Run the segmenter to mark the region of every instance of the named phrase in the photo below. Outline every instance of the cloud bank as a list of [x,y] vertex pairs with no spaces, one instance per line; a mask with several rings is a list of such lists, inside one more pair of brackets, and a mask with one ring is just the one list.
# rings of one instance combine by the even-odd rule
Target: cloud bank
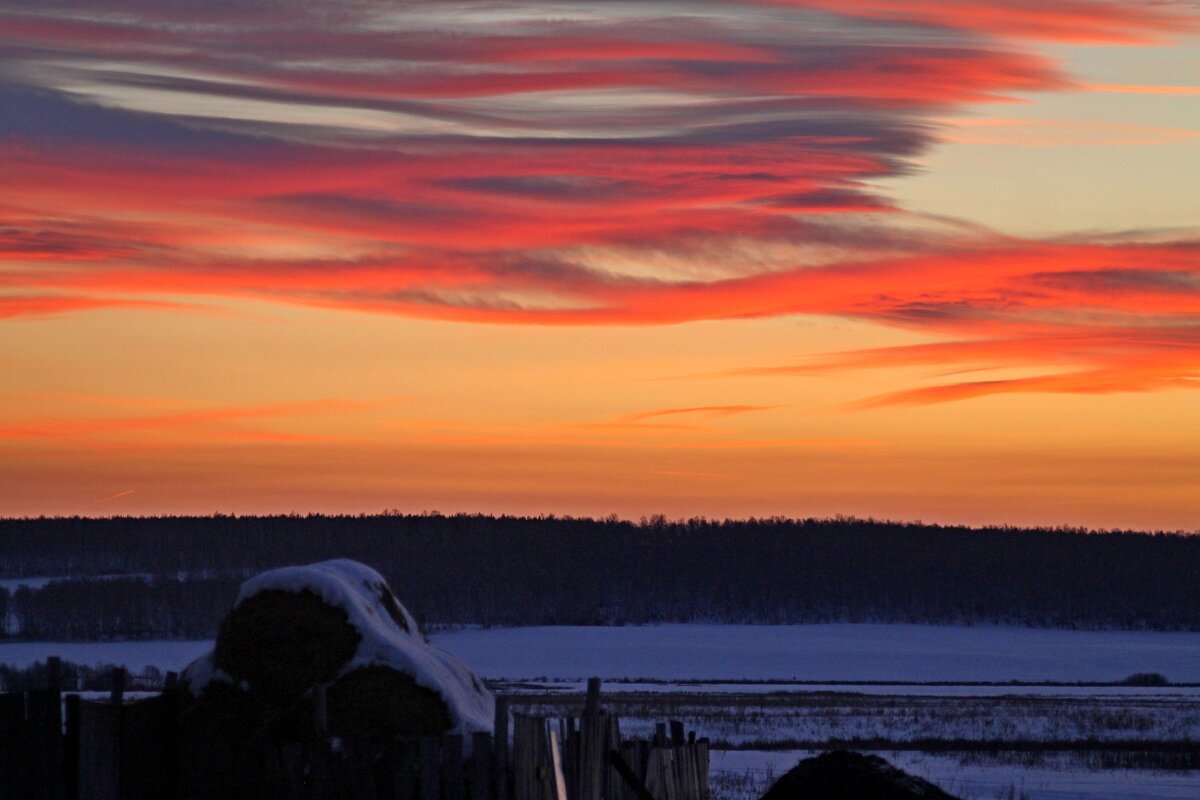
[[[655,325],[763,316],[833,315],[923,331],[947,340],[926,346],[837,354],[816,364],[821,369],[934,365],[952,371],[1030,366],[1046,373],[1018,379],[962,381],[865,400],[861,407],[936,402],[1007,392],[1116,392],[1195,387],[1200,303],[1200,239],[1146,234],[1031,241],[907,213],[878,191],[875,182],[912,173],[915,159],[947,134],[947,117],[967,105],[1080,87],[1034,43],[1151,44],[1196,24],[1187,4],[1070,0],[947,3],[931,0],[489,3],[151,3],[126,0],[105,5],[65,2],[10,3],[0,13],[0,315],[10,323],[102,308],[189,309],[223,299],[247,299],[461,322],[550,325]],[[742,374],[809,370],[815,365],[749,365]]]

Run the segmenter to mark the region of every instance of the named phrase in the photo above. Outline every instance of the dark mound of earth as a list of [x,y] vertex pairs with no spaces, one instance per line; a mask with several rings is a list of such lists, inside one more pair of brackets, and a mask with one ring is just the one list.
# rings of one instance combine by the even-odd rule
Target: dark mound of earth
[[877,756],[845,751],[832,751],[801,761],[781,778],[767,791],[761,800],[958,800],[932,783],[904,772]]

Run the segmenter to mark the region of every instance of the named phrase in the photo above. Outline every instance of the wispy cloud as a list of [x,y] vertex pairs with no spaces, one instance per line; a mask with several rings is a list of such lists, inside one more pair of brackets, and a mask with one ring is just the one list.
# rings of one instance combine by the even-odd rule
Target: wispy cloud
[[[870,320],[938,335],[1013,343],[1026,336],[1150,330],[1166,335],[1196,322],[1197,241],[1025,241],[958,226],[934,230],[881,194],[876,180],[907,176],[930,145],[945,138],[1059,146],[1089,141],[1141,143],[1188,140],[1190,132],[1149,127],[948,123],[966,104],[1011,101],[1030,92],[1068,90],[1188,94],[1196,87],[1079,84],[1030,42],[1148,43],[1196,26],[1187,6],[1098,0],[914,0],[683,0],[660,6],[602,2],[562,4],[348,3],[338,7],[270,2],[242,6],[121,1],[104,6],[58,0],[0,9],[0,164],[0,318],[36,320],[101,308],[183,310],[188,298],[244,299],[459,322],[550,325],[659,325],[704,320],[808,314]],[[1130,386],[1184,386],[1190,366],[1178,359],[1160,381],[1127,381]],[[1060,356],[1031,346],[1005,363],[1044,365]],[[620,422],[717,414],[713,409],[669,409]],[[1146,358],[1157,357],[1129,333],[1125,346]],[[1091,366],[1129,370],[1111,361]]]
[[119,491],[96,502],[97,505],[108,503],[134,494],[136,490],[132,489],[125,489],[127,490]]
[[706,419],[719,419],[780,408],[776,405],[724,405],[720,406],[705,406],[681,408],[672,408],[633,413],[623,417],[627,422],[637,422],[665,417],[685,416]]
[[265,422],[348,414],[380,407],[384,401],[362,401],[328,398],[319,400],[274,404],[212,407],[176,411],[167,413],[96,417],[63,416],[9,421],[0,428],[0,436],[7,440],[42,439],[76,440],[87,437],[146,433],[195,435],[202,433],[229,441],[268,442],[311,442],[324,440],[320,435],[295,433],[259,427],[246,427],[243,423],[256,420]]
[[1119,84],[1085,84],[1080,87],[1091,91],[1102,92],[1177,96],[1191,96],[1200,95],[1200,86],[1182,85],[1141,85]]

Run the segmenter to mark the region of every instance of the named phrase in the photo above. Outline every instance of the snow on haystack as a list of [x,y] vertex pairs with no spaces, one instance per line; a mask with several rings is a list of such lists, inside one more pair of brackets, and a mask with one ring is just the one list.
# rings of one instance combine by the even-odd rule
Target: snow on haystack
[[[495,702],[478,677],[458,658],[426,642],[412,617],[396,599],[380,574],[363,564],[345,558],[302,566],[278,568],[253,577],[242,584],[232,615],[248,600],[267,592],[312,593],[327,605],[345,612],[349,624],[361,637],[351,658],[338,669],[335,680],[368,667],[383,667],[411,677],[417,685],[433,692],[444,701],[452,726],[449,732],[463,734],[492,730]],[[236,683],[236,678],[216,668],[215,649],[186,668],[183,676],[194,694],[199,695],[213,681]]]

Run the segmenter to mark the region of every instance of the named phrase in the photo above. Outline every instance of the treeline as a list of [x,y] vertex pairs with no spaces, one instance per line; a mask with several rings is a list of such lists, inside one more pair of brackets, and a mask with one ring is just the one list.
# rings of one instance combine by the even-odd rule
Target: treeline
[[[157,691],[162,689],[166,676],[156,666],[148,665],[140,673],[130,674],[124,668],[114,664],[85,665],[61,660],[57,673],[60,687],[68,691],[112,691],[115,673],[122,672],[121,687],[128,691]],[[46,688],[50,681],[50,672],[46,661],[39,661],[25,667],[17,667],[0,662],[0,692],[18,692]]]
[[40,588],[0,593],[0,609],[8,636],[47,639],[210,637],[245,575],[271,567],[347,556],[371,565],[383,573],[403,601],[425,624],[628,624],[694,621],[761,623],[856,621],[1016,624],[1047,627],[1200,630],[1200,537],[1180,534],[938,526],[853,519],[641,520],[380,514],[371,516],[72,518],[0,520],[0,577],[70,576]]

